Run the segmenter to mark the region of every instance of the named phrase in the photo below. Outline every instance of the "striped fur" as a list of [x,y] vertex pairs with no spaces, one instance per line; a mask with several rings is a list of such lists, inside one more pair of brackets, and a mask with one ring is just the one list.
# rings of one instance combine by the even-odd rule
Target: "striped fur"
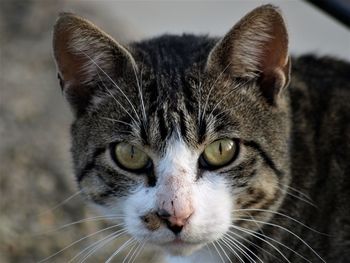
[[[312,262],[322,262],[321,257],[328,262],[345,262],[349,255],[349,236],[345,233],[337,236],[340,226],[349,229],[349,206],[345,200],[350,201],[348,193],[349,180],[342,177],[349,169],[349,104],[345,98],[350,99],[349,65],[335,60],[306,57],[294,61],[291,86],[286,90],[289,81],[290,59],[287,54],[287,37],[282,18],[276,8],[268,5],[257,9],[247,16],[221,40],[203,36],[184,35],[180,36],[165,35],[123,47],[103,33],[99,37],[99,29],[70,14],[63,15],[58,21],[56,39],[63,33],[68,40],[72,31],[61,32],[66,18],[76,27],[88,28],[95,38],[92,44],[84,38],[77,42],[92,53],[96,42],[109,56],[106,62],[89,60],[89,80],[69,86],[65,85],[65,72],[61,71],[63,86],[75,99],[69,99],[77,117],[72,126],[72,151],[77,181],[86,198],[100,207],[108,214],[123,213],[129,234],[140,240],[146,238],[174,257],[174,262],[179,262],[179,256],[195,261],[205,245],[218,240],[231,230],[249,250],[248,255],[238,252],[245,261],[249,263],[249,256],[272,262],[283,254],[292,262],[302,262],[299,256],[291,251],[295,251]],[[121,141],[128,142],[141,148],[153,160],[152,170],[146,174],[134,174],[119,167],[111,158],[111,145]],[[195,210],[189,221],[179,236],[187,245],[179,246],[170,243],[175,237],[162,221],[153,214],[163,203],[178,200]],[[239,151],[235,160],[227,166],[211,171],[200,168],[197,160],[207,145],[220,138],[230,138],[236,141]],[[320,207],[316,210],[298,197],[299,193],[290,194],[291,189],[299,189],[312,197]],[[332,236],[319,235],[296,224],[296,219]],[[273,55],[281,57],[269,60],[271,49],[261,49],[266,44],[276,48]],[[275,244],[276,249],[267,243],[265,235],[286,245]],[[323,190],[338,206],[331,208],[331,203],[322,198]],[[281,227],[293,228],[304,243]],[[241,231],[239,226],[258,233],[255,237]],[[338,128],[333,136],[325,121]],[[60,54],[55,52],[58,68],[62,69]],[[323,71],[329,77],[323,84],[319,81]],[[226,247],[231,258],[237,261],[235,253]],[[280,48],[274,41],[282,34]],[[340,191],[339,196],[331,190],[331,185]],[[304,242],[310,243],[317,252],[310,250]],[[329,141],[340,144],[342,149],[332,146]],[[282,216],[281,213],[294,217],[294,221]],[[228,57],[234,64],[224,64]],[[322,96],[326,96],[333,104],[328,103]],[[260,28],[261,34],[253,35]]]

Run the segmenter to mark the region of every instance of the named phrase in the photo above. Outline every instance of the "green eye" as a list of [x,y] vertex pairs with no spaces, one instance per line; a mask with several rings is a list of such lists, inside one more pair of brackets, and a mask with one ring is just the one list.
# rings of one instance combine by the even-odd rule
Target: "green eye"
[[217,168],[225,165],[231,162],[236,156],[238,152],[237,145],[234,140],[228,139],[222,139],[215,141],[206,147],[203,153],[202,152],[202,157],[208,169],[209,168]]
[[147,168],[151,162],[150,159],[147,154],[133,145],[126,143],[122,142],[115,145],[114,149],[112,149],[112,156],[119,165],[123,168],[134,171],[141,170]]

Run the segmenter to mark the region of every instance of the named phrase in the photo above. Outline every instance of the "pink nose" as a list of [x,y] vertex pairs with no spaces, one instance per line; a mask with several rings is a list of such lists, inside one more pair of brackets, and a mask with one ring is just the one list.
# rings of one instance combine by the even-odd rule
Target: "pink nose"
[[193,211],[189,209],[178,211],[178,213],[172,215],[168,211],[164,209],[160,209],[157,213],[160,218],[163,219],[167,226],[174,234],[178,234],[180,233],[190,217],[193,213]]

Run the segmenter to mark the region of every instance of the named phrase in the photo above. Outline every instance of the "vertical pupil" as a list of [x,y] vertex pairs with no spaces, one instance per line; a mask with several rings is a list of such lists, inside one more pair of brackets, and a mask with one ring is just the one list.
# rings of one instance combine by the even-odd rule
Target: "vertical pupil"
[[131,159],[133,159],[134,155],[135,151],[134,153],[134,146],[131,146]]
[[221,156],[222,154],[222,145],[220,141],[219,146],[219,150]]

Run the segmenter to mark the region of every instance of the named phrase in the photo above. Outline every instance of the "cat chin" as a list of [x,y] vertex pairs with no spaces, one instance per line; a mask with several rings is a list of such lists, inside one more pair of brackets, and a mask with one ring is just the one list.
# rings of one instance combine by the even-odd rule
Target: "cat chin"
[[201,249],[205,244],[194,244],[184,243],[182,244],[168,244],[161,246],[161,249],[167,254],[171,256],[189,256],[195,252]]

